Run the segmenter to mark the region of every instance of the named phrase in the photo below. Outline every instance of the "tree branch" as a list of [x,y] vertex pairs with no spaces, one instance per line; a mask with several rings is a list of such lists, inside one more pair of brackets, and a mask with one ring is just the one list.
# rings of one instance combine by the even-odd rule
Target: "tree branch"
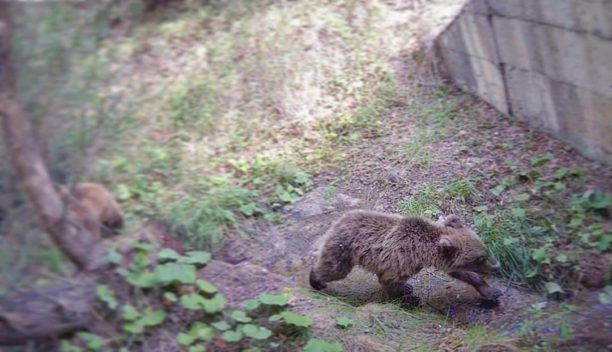
[[55,243],[80,270],[94,270],[100,265],[100,258],[104,257],[106,249],[91,232],[87,230],[67,207],[66,201],[57,191],[45,166],[37,145],[33,139],[31,129],[31,125],[19,103],[16,85],[16,78],[15,69],[11,55],[11,45],[13,25],[10,6],[10,2],[0,1],[0,111],[7,149],[13,165],[16,169],[27,197],[35,212],[43,229],[52,239]]

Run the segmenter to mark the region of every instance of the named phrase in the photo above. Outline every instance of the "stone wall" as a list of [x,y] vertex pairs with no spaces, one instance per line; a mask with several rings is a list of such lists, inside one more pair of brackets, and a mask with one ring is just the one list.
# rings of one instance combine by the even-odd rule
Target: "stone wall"
[[443,71],[461,88],[479,96],[502,112],[523,120],[538,129],[547,131],[571,143],[588,156],[612,164],[612,0],[469,0],[460,14],[436,40],[437,53],[442,62]]

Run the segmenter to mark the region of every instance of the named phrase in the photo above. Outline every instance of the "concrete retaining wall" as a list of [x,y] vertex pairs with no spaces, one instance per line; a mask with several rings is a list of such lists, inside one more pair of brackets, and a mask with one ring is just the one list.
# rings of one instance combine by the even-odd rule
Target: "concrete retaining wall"
[[437,52],[445,72],[459,87],[479,96],[502,112],[526,121],[536,128],[547,131],[570,142],[588,156],[612,164],[612,0],[470,0],[459,15],[436,41]]

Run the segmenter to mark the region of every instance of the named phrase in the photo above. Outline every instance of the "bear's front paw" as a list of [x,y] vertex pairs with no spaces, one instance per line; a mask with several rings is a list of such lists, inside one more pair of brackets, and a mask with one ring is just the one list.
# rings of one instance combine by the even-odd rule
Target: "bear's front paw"
[[412,308],[416,307],[420,305],[420,298],[416,296],[410,295],[403,295],[401,299],[402,305],[403,305],[408,308]]
[[487,286],[486,288],[481,288],[480,292],[483,298],[487,300],[494,301],[498,300],[500,298],[499,297],[503,296],[503,292],[499,289],[492,287]]
[[313,271],[311,271],[309,277],[309,282],[313,289],[314,288],[316,290],[321,290],[327,287],[327,285],[316,278],[316,276]]

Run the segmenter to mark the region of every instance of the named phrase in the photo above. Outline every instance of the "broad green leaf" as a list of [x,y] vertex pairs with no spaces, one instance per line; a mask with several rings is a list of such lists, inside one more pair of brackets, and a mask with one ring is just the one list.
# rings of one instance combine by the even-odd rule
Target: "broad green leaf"
[[195,346],[190,346],[188,350],[188,352],[204,352],[206,351],[206,347],[203,345],[199,345]]
[[177,341],[180,345],[187,346],[191,345],[196,339],[196,337],[194,337],[188,334],[184,333],[179,333],[177,337]]
[[550,264],[550,257],[548,256],[547,249],[545,248],[540,248],[532,250],[532,258],[537,262],[541,264]]
[[229,331],[225,331],[222,335],[222,339],[228,342],[237,342],[241,340],[243,336],[242,332],[237,330],[227,330]]
[[129,186],[128,186],[124,184],[120,184],[117,186],[116,193],[117,199],[124,201],[130,199],[132,196]]
[[192,324],[188,333],[190,336],[195,337],[200,340],[208,341],[214,337],[214,330],[209,326],[201,322],[195,322],[197,323]]
[[186,264],[172,263],[167,263],[156,266],[155,273],[157,276],[157,281],[163,284],[179,283],[186,284],[193,284],[196,279],[196,270],[195,266]]
[[303,184],[301,185],[308,183],[308,182],[310,179],[309,175],[307,173],[301,172],[299,172],[295,174],[295,182],[298,184]]
[[155,249],[155,245],[154,245],[150,243],[138,242],[136,242],[132,244],[132,248],[146,252],[150,252],[151,250]]
[[544,155],[546,156],[538,157],[534,157],[530,159],[532,166],[536,167],[541,166],[547,163],[553,159],[553,156],[551,155]]
[[545,284],[545,288],[548,294],[561,293],[563,293],[564,292],[560,285],[554,282],[548,282]]
[[503,191],[505,190],[505,186],[502,184],[499,185],[495,187],[490,190],[492,194],[494,194],[496,196],[500,196]]
[[198,294],[187,294],[189,295],[185,295],[181,296],[180,301],[181,305],[185,308],[191,310],[198,310],[203,309],[205,299],[201,296]]
[[513,208],[511,210],[512,215],[518,218],[524,218],[526,213],[525,210],[525,209],[517,207]]
[[77,333],[77,335],[80,339],[84,341],[85,345],[87,346],[89,350],[97,351],[101,350],[104,346],[104,340],[98,336],[87,332],[81,332]]
[[172,292],[165,292],[163,296],[165,300],[172,302],[176,302],[178,299],[176,295]]
[[322,340],[314,338],[311,338],[306,345],[303,350],[305,352],[342,352],[342,345],[338,343],[332,343]]
[[96,290],[97,297],[106,304],[107,307],[113,310],[117,308],[118,304],[117,300],[113,292],[107,285],[97,285]]
[[125,324],[124,325],[124,330],[127,332],[134,334],[139,334],[143,332],[144,330],[144,326],[143,326],[138,322],[129,322]]
[[560,253],[555,258],[556,261],[562,263],[563,263],[567,262],[568,258],[566,254]]
[[256,204],[251,202],[252,203],[243,204],[239,209],[240,212],[246,216],[252,216],[260,212],[260,211]]
[[269,338],[272,334],[272,332],[268,329],[264,327],[260,327],[252,324],[247,324],[243,326],[242,327],[242,332],[248,337],[252,338],[256,340],[263,340]]
[[353,321],[347,317],[338,317],[336,321],[336,326],[337,326],[341,328],[347,328],[353,325]]
[[246,323],[251,321],[253,319],[249,317],[242,311],[235,310],[230,314],[230,318],[235,321],[241,323]]
[[195,283],[198,288],[202,291],[210,294],[215,293],[218,291],[217,287],[211,283],[205,280],[201,279],[197,279]]
[[276,321],[281,320],[288,324],[293,325],[297,327],[303,327],[305,328],[311,326],[313,323],[312,319],[303,315],[295,313],[289,311],[285,311],[274,315],[269,318],[270,321]]
[[136,287],[145,288],[151,288],[157,284],[157,277],[154,273],[146,272],[130,272],[126,277],[126,281],[132,285]]
[[181,258],[181,256],[177,252],[172,249],[168,248],[163,248],[158,254],[158,259],[162,261],[169,260],[177,260]]
[[217,293],[213,298],[209,299],[205,299],[203,304],[204,308],[205,311],[210,314],[219,312],[225,307],[226,301],[224,297],[221,294]]
[[263,294],[258,297],[259,301],[264,304],[268,305],[279,306],[284,306],[288,304],[288,302],[290,295],[285,293],[281,294],[275,295],[266,294]]
[[522,193],[515,196],[515,200],[520,201],[525,201],[529,200],[530,196],[528,193]]
[[166,316],[167,315],[165,311],[161,310],[151,310],[147,309],[144,313],[140,319],[139,318],[139,323],[145,327],[149,326],[155,326],[161,324],[164,320]]
[[81,347],[71,343],[65,340],[62,340],[60,343],[60,351],[63,352],[83,352],[83,350]]
[[261,304],[261,302],[257,299],[249,299],[244,301],[243,301],[241,305],[246,309],[250,311],[257,309]]
[[214,328],[215,328],[221,331],[229,330],[230,326],[226,321],[219,321],[211,324]]
[[554,178],[557,180],[561,180],[565,178],[569,173],[569,169],[563,167],[555,171]]
[[123,306],[122,311],[122,315],[123,319],[130,321],[136,320],[136,319],[140,318],[141,314],[137,311],[135,307],[129,304],[127,304]]
[[209,252],[201,251],[189,251],[180,260],[181,263],[189,264],[202,265],[207,264],[211,259],[211,255]]

